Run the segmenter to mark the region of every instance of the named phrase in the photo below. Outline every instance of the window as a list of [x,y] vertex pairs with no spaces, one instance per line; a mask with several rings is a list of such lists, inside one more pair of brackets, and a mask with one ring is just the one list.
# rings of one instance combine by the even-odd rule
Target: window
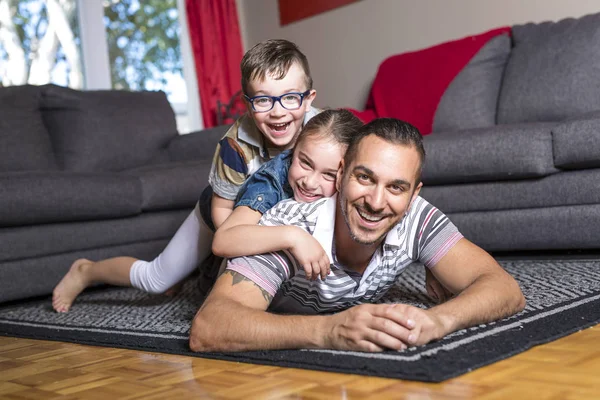
[[0,0],[0,77],[2,85],[40,84],[53,83],[78,89],[164,90],[175,112],[179,131],[185,133],[202,127],[195,75],[185,20],[179,10],[184,10],[184,0]]
[[163,90],[167,95],[177,114],[179,131],[187,130],[184,106],[187,101],[187,91],[183,73],[180,40],[181,33],[176,0],[104,0],[104,22],[106,29],[112,87],[116,89],[141,90]]
[[0,74],[2,86],[54,83],[60,85],[80,89],[84,87],[84,78],[81,59],[79,28],[75,0],[0,0]]

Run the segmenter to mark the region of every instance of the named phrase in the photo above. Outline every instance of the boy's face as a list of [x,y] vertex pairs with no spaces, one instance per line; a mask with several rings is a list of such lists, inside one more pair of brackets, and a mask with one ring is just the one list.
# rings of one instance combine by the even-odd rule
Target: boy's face
[[[287,149],[293,147],[295,139],[300,131],[303,125],[305,113],[310,107],[316,95],[316,90],[311,90],[310,94],[304,97],[301,107],[296,110],[286,110],[279,102],[275,102],[273,107],[270,111],[264,112],[254,112],[250,103],[246,101],[249,113],[257,127],[263,134],[270,146],[283,149]],[[298,93],[302,93],[307,90],[305,82],[305,74],[302,68],[298,63],[293,63],[283,79],[275,80],[271,75],[267,75],[263,81],[255,80],[249,82],[247,95],[251,97],[263,95],[270,96],[280,96],[284,94],[293,92]]]

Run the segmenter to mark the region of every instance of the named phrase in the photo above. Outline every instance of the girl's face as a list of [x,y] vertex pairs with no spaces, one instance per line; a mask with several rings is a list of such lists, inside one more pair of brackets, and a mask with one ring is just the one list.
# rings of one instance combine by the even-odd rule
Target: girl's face
[[288,181],[293,191],[295,200],[299,202],[313,202],[324,197],[331,197],[336,191],[335,183],[337,171],[346,149],[346,146],[335,142],[329,138],[323,138],[318,135],[310,135],[299,142],[295,148],[291,165],[288,174]]

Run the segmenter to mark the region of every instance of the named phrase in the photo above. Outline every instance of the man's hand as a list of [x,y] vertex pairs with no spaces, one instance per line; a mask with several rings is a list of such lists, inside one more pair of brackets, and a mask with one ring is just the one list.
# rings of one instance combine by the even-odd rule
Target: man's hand
[[432,299],[438,303],[441,303],[451,298],[453,295],[450,291],[445,288],[433,274],[429,268],[425,267],[426,279],[425,285],[427,293]]
[[379,352],[387,349],[398,350],[403,350],[410,346],[421,345],[442,337],[443,328],[441,320],[433,312],[404,304],[363,304],[330,316],[326,328],[328,335],[326,339],[325,348],[371,352]]
[[309,233],[298,227],[290,227],[294,229],[294,236],[293,245],[288,249],[300,264],[304,270],[308,280],[315,280],[320,276],[322,280],[325,280],[330,271],[330,261],[325,251],[319,242]]
[[443,324],[442,319],[435,313],[435,308],[427,309],[427,310],[404,304],[393,304],[392,307],[394,312],[402,316],[408,320],[415,322],[407,340],[409,346],[414,346],[423,345],[435,340],[441,339],[444,336],[447,329]]
[[409,346],[409,339],[415,326],[415,321],[395,309],[395,305],[383,304],[363,304],[328,317],[325,328],[326,335],[324,347],[342,350],[350,350],[370,352],[379,352],[385,349],[404,350]]

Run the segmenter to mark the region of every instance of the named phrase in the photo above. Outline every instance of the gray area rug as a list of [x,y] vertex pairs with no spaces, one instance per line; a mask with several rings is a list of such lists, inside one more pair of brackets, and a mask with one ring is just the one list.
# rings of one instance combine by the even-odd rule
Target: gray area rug
[[[90,291],[81,295],[68,314],[53,313],[50,298],[0,306],[0,335],[134,349],[253,363],[433,382],[439,382],[514,355],[535,345],[545,343],[596,324],[600,322],[600,261],[537,261],[505,261],[500,264],[519,281],[527,300],[526,309],[519,314],[507,319],[456,332],[437,342],[400,352],[367,353],[325,350],[293,350],[198,354],[190,352],[187,343],[191,321],[202,300],[195,280],[188,281],[181,292],[173,298],[149,295],[131,288],[112,288]],[[382,302],[403,302],[426,308],[432,305],[425,293],[423,266],[416,265],[407,269],[396,286],[386,295]]]

